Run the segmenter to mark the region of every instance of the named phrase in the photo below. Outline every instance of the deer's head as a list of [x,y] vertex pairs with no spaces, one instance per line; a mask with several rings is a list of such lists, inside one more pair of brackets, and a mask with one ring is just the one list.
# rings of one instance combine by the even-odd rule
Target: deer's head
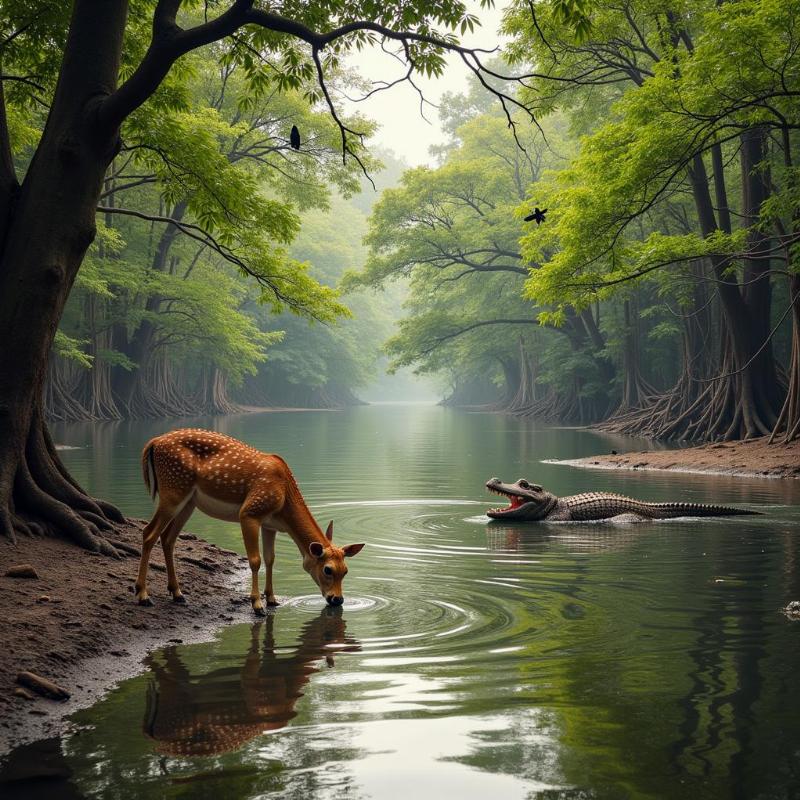
[[324,544],[318,541],[313,541],[309,544],[308,553],[304,558],[303,563],[305,569],[316,583],[328,604],[334,606],[342,605],[344,601],[342,586],[342,582],[348,570],[344,560],[358,554],[364,548],[364,543],[350,544],[343,547],[338,547],[333,544],[333,521],[328,526],[325,534],[327,542]]

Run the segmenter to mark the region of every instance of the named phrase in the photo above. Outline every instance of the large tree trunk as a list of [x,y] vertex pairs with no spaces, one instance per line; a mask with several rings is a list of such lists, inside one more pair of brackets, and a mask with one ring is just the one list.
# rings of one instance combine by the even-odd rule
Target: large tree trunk
[[[0,189],[11,187],[13,201],[3,196],[0,207],[11,209],[0,221],[0,397],[0,534],[13,537],[16,532],[61,534],[90,549],[114,553],[100,532],[123,518],[113,506],[91,499],[67,474],[52,445],[43,420],[42,401],[48,358],[56,329],[82,259],[95,234],[95,211],[106,168],[118,146],[118,136],[98,139],[96,113],[100,100],[115,87],[126,14],[126,3],[101,0],[76,1],[61,72],[43,136],[21,188],[15,188],[14,181],[0,180]],[[1,158],[0,172],[6,173],[5,157]]]
[[[719,377],[709,386],[709,395],[704,402],[710,411],[697,431],[697,438],[724,439],[748,438],[770,433],[777,419],[778,390],[773,360],[764,331],[769,327],[769,262],[752,261],[744,273],[751,281],[743,293],[735,276],[728,271],[729,264],[724,257],[712,255],[711,260],[724,320],[723,341],[725,345]],[[698,155],[694,158],[689,175],[702,235],[707,238],[718,228],[710,195],[707,176],[702,157]],[[753,213],[753,202],[760,202],[757,192],[745,182],[744,196],[746,209]],[[752,145],[748,152],[753,157]],[[720,182],[723,176],[714,176]],[[743,153],[743,161],[749,162]]]
[[506,407],[509,412],[523,412],[537,401],[535,366],[531,357],[526,351],[522,337],[519,338],[519,380],[517,390]]
[[[705,269],[701,261],[697,261],[691,268],[695,280],[691,308],[682,316],[681,369],[675,384],[667,392],[657,393],[644,387],[639,394],[639,406],[633,405],[633,396],[629,397],[631,405],[626,409],[622,404],[615,414],[599,426],[602,430],[667,439],[682,439],[693,438],[693,431],[705,410],[700,398],[709,388],[708,379],[719,371],[712,345],[712,319]],[[632,355],[627,357],[630,362],[634,359]]]
[[[113,388],[116,402],[133,417],[142,418],[182,415],[192,411],[189,399],[181,395],[179,401],[172,405],[164,399],[164,395],[154,384],[152,378],[159,375],[158,366],[152,362],[161,355],[156,353],[155,343],[157,331],[156,325],[151,321],[151,316],[159,311],[163,299],[158,295],[152,294],[145,302],[145,314],[130,338],[125,334],[118,343],[119,349],[136,365],[133,370],[117,368],[113,380]],[[152,258],[151,269],[156,272],[167,271],[170,250],[178,235],[178,227],[168,224],[162,232]],[[180,201],[168,215],[177,220],[182,220],[188,207],[187,201]]]
[[625,299],[623,308],[625,333],[624,337],[622,357],[623,383],[622,394],[620,405],[614,414],[619,414],[640,408],[645,403],[646,399],[656,394],[655,390],[644,377],[641,372],[640,349],[639,345],[641,333],[639,329],[639,319],[637,299],[635,295],[630,299]]
[[[789,277],[789,291],[792,315],[791,354],[787,381],[788,385],[786,398],[769,440],[771,444],[777,436],[782,434],[784,443],[800,437],[800,276],[794,271]],[[785,126],[782,130],[783,140],[783,157],[790,183],[790,188],[797,188],[791,146],[790,129]],[[793,237],[800,234],[800,209],[795,209],[791,223],[791,232]],[[791,269],[796,264],[797,258],[790,244],[785,250],[786,265]],[[780,224],[780,232],[784,236],[786,232]]]
[[771,444],[779,434],[783,434],[782,441],[788,442],[800,437],[800,277],[793,273],[789,278],[791,306],[792,313],[791,354],[788,375],[788,390],[784,403],[769,440]]
[[201,371],[194,403],[199,414],[227,414],[240,412],[242,409],[229,398],[227,388],[227,376],[216,367],[211,365],[206,365]]

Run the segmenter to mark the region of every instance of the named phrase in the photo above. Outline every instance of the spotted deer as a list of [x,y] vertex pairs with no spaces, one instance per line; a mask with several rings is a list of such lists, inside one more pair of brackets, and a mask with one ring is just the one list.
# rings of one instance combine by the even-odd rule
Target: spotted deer
[[259,591],[258,576],[261,564],[259,533],[262,542],[266,572],[265,598],[268,606],[277,606],[273,584],[274,545],[277,531],[288,532],[301,552],[304,568],[315,582],[329,605],[335,606],[343,604],[342,581],[348,570],[343,559],[355,556],[364,547],[363,543],[338,547],[333,544],[333,521],[323,534],[310,512],[287,464],[280,456],[263,453],[229,436],[201,429],[181,429],[156,437],[146,444],[142,453],[142,468],[145,485],[158,504],[153,517],[144,529],[141,559],[135,587],[136,599],[140,605],[154,605],[147,592],[147,573],[150,554],[156,542],[161,539],[167,571],[168,589],[176,603],[185,603],[176,574],[173,555],[178,534],[196,508],[215,519],[240,523],[245,547],[252,574],[251,603],[255,613],[264,617],[265,612]]

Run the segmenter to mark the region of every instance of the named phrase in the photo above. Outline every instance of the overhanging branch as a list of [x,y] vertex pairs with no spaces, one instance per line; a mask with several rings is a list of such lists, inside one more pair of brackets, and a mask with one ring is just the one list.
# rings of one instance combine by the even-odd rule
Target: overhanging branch
[[254,0],[235,0],[227,10],[214,19],[189,29],[182,29],[175,20],[182,0],[160,0],[154,12],[152,40],[142,61],[131,76],[101,103],[98,114],[100,126],[108,136],[114,135],[125,118],[148,99],[159,86],[176,60],[190,51],[232,35],[247,25],[257,25],[274,32],[295,38],[311,46],[321,88],[343,134],[343,157],[350,155],[359,160],[348,144],[344,127],[336,114],[326,88],[319,53],[330,45],[353,34],[366,32],[401,43],[409,59],[409,43],[429,45],[438,49],[459,54],[467,67],[488,91],[500,100],[508,123],[520,147],[512,112],[515,108],[522,111],[538,126],[530,108],[499,88],[493,87],[486,77],[522,83],[525,77],[503,76],[484,66],[480,55],[495,52],[461,46],[454,39],[408,30],[396,30],[370,20],[352,21],[326,32],[317,32],[300,22],[263,9],[253,8]]
[[[138,218],[150,222],[156,222],[175,226],[181,233],[198,242],[215,252],[225,260],[256,280],[263,287],[267,289],[282,303],[287,307],[311,317],[317,321],[325,322],[287,294],[275,283],[272,276],[257,272],[243,259],[228,247],[216,240],[214,236],[200,226],[170,217],[148,214],[131,208],[103,206],[97,206],[96,212],[107,214],[116,214]],[[287,283],[292,283],[290,278],[282,277],[281,280]]]

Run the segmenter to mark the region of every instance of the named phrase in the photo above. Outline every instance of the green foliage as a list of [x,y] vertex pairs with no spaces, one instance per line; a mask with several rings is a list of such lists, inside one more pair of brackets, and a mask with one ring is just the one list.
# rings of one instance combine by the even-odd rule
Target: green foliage
[[[123,326],[131,338],[146,325],[154,330],[153,351],[165,353],[174,364],[186,364],[191,374],[205,365],[220,369],[234,387],[258,370],[273,349],[278,363],[283,357],[278,347],[288,332],[298,340],[289,346],[302,353],[309,347],[322,359],[324,350],[311,344],[325,324],[311,329],[295,315],[330,324],[351,314],[334,286],[339,276],[318,267],[324,255],[317,247],[289,250],[300,230],[301,215],[315,209],[304,239],[313,241],[319,210],[329,208],[332,188],[349,197],[361,184],[353,164],[344,167],[336,150],[338,131],[327,113],[311,109],[298,93],[269,98],[269,105],[241,101],[249,86],[238,68],[222,74],[216,66],[186,58],[184,92],[174,94],[174,102],[145,106],[125,123],[125,149],[114,163],[108,189],[107,212],[98,218],[97,237],[82,265],[63,323],[65,329],[63,355],[77,361],[78,346]],[[96,345],[93,358],[78,360],[86,368],[98,359],[110,367],[131,371],[140,367],[121,349]],[[302,153],[289,152],[288,129],[293,122],[302,128],[306,144]],[[368,370],[361,366],[339,374],[361,386]],[[296,372],[298,382],[319,380],[311,368]],[[84,308],[88,296],[103,304],[88,318]],[[337,227],[339,246],[348,246],[347,231]],[[365,163],[376,167],[379,162],[364,155]],[[287,311],[277,324],[266,321]],[[131,214],[155,219],[149,223]]]
[[90,368],[92,364],[92,357],[85,352],[84,348],[88,340],[81,340],[68,336],[60,330],[56,332],[53,348],[56,354],[60,357],[86,368]]
[[[528,270],[520,256],[517,242],[523,227],[514,210],[530,184],[554,156],[529,128],[524,151],[517,146],[503,117],[476,112],[472,96],[448,99],[450,118],[464,120],[454,131],[456,137],[439,168],[420,167],[405,171],[399,187],[385,191],[373,211],[366,240],[371,250],[363,271],[346,273],[342,286],[380,289],[394,281],[408,282],[410,290],[405,303],[406,316],[386,344],[392,370],[411,365],[421,374],[444,373],[452,379],[480,378],[504,383],[503,362],[512,363],[517,355],[520,338],[536,350],[542,333],[535,323],[535,313],[520,295]],[[555,119],[548,130],[558,140],[559,123]],[[497,318],[520,320],[515,324],[494,324]]]
[[[736,136],[742,127],[778,120],[798,121],[796,104],[791,99],[793,85],[798,85],[798,63],[789,57],[794,45],[793,29],[800,16],[800,4],[754,0],[720,7],[693,4],[697,34],[691,50],[667,49],[671,57],[652,65],[649,77],[610,106],[610,120],[582,140],[580,153],[567,168],[547,177],[543,203],[550,207],[552,225],[529,231],[522,243],[523,252],[529,260],[541,261],[544,253],[553,252],[543,268],[531,274],[525,294],[536,303],[585,307],[598,298],[607,299],[629,280],[669,266],[673,276],[685,275],[687,266],[712,254],[730,257],[730,270],[735,270],[736,255],[744,252],[748,233],[742,228],[728,235],[719,230],[704,239],[698,232],[676,232],[674,218],[680,210],[686,217],[687,171],[696,155],[716,143]],[[765,207],[762,225],[783,215],[784,221],[796,203],[791,180],[785,180],[786,192],[777,191]],[[575,67],[560,65],[563,72]],[[771,97],[766,106],[760,99]]]

